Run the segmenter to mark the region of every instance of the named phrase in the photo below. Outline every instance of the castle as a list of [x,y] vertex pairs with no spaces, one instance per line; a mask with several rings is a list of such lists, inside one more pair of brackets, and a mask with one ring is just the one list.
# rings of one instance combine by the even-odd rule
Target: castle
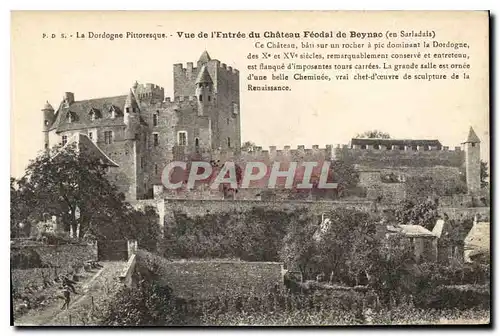
[[240,115],[239,71],[210,57],[207,51],[203,51],[195,67],[190,61],[185,68],[181,63],[173,65],[174,81],[174,99],[165,98],[164,88],[153,84],[141,84],[135,83],[125,95],[77,101],[73,93],[67,92],[56,111],[48,102],[43,108],[44,122],[43,128],[45,149],[48,149],[57,144],[65,145],[71,137],[78,133],[86,134],[118,167],[109,169],[108,176],[130,200],[152,196],[153,185],[161,185],[161,173],[166,164],[172,160],[180,160],[190,153],[207,154],[214,150],[230,150],[239,151],[241,142]]
[[[157,85],[135,83],[125,95],[78,101],[73,93],[67,92],[56,110],[48,103],[43,108],[44,121],[43,128],[45,149],[49,149],[56,144],[66,144],[71,137],[85,135],[114,165],[108,171],[109,177],[130,200],[158,197],[165,197],[161,179],[162,170],[171,160],[204,159],[232,160],[241,164],[250,161],[273,162],[340,160],[352,163],[360,173],[360,186],[366,189],[366,198],[375,198],[381,195],[392,201],[404,198],[406,179],[416,176],[427,176],[450,183],[457,181],[465,174],[467,190],[469,194],[477,193],[481,189],[480,172],[480,140],[471,127],[462,147],[449,148],[444,146],[437,140],[379,139],[353,139],[346,145],[326,145],[323,149],[316,145],[309,149],[299,145],[296,150],[286,146],[281,150],[272,145],[268,151],[258,146],[251,151],[241,151],[241,140],[239,71],[211,57],[204,50],[195,67],[190,61],[185,68],[181,63],[173,65],[174,85],[174,99],[165,97],[165,89]],[[254,189],[237,197],[252,198],[260,192]],[[207,196],[193,192],[188,196],[194,198]]]

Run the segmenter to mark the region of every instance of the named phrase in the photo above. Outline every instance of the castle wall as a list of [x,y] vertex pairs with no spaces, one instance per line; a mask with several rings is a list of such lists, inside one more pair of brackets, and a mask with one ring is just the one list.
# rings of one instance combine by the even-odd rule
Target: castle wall
[[[173,214],[175,211],[185,213],[190,217],[197,216],[202,216],[208,213],[235,213],[248,211],[255,207],[263,207],[272,210],[294,211],[300,209],[306,209],[316,214],[320,214],[338,208],[351,208],[366,211],[370,211],[372,205],[371,201],[344,202],[318,201],[269,201],[247,200],[193,200],[171,199],[165,199],[165,226],[174,225],[173,220]],[[382,204],[381,209],[386,207]]]
[[183,96],[190,96],[194,95],[196,87],[195,84],[196,78],[199,68],[193,68],[193,63],[188,61],[186,68],[183,67],[183,64],[174,64],[173,68],[174,84],[174,97]]
[[415,151],[410,149],[406,150],[394,149],[390,150],[384,149],[367,149],[349,148],[345,146],[336,148],[334,155],[337,160],[343,160],[373,168],[394,167],[418,167],[441,166],[461,167],[464,161],[464,152],[458,147],[453,150],[449,150],[447,146],[440,150],[435,149],[426,151],[422,150]]
[[137,195],[136,162],[136,150],[134,141],[127,141],[123,140],[121,141],[116,141],[111,144],[99,146],[111,159],[119,165],[119,167],[110,167],[108,171],[107,176],[111,183],[117,186],[118,189],[125,194],[128,200],[136,199]]

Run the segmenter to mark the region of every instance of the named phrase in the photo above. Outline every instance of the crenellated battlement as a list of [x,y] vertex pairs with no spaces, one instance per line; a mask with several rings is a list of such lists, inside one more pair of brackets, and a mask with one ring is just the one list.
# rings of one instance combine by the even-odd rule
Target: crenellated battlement
[[226,160],[249,161],[254,160],[258,161],[263,160],[265,161],[280,160],[288,161],[343,160],[359,165],[377,168],[386,167],[394,167],[413,166],[424,167],[443,166],[458,167],[462,166],[465,157],[464,152],[459,146],[452,148],[443,145],[439,148],[420,148],[414,149],[410,147],[403,149],[395,148],[391,147],[391,149],[359,148],[346,144],[340,144],[334,145],[327,144],[321,148],[317,144],[308,149],[303,145],[299,145],[294,148],[288,145],[280,146],[269,146],[268,150],[260,146],[255,147],[249,151],[242,151],[239,155],[230,151],[214,151],[213,155],[222,160]]
[[459,167],[463,164],[465,156],[463,149],[459,146],[451,148],[447,146],[442,146],[438,143],[432,144],[391,144],[388,140],[385,144],[371,144],[367,143],[363,144],[356,143],[336,145],[333,155],[333,158],[337,160],[347,160],[353,163],[378,168],[388,166],[400,167],[403,166],[448,166]]
[[221,63],[217,60],[213,60],[211,61],[216,61],[219,68],[219,69],[224,70],[228,73],[234,74],[237,75],[239,74],[239,70],[228,65],[224,63]]
[[165,103],[174,103],[190,101],[197,101],[197,97],[193,95],[194,96],[176,96],[172,98],[173,97],[165,97],[164,102]]
[[452,148],[448,146],[396,146],[398,145],[385,146],[367,145],[363,146],[359,145],[342,144],[337,144],[335,149],[344,149],[364,151],[371,151],[379,153],[386,151],[411,152],[425,152],[429,151],[448,152],[458,152],[462,151],[461,146],[456,146]]
[[151,83],[147,83],[143,84],[138,84],[135,88],[135,94],[137,98],[137,99],[142,100],[159,100],[160,102],[164,100],[165,92],[164,88],[158,85]]
[[[180,63],[174,64],[174,71],[179,72],[185,73],[187,75],[192,74],[196,75],[199,71],[198,67],[194,67],[194,63],[192,62],[187,62],[185,67],[183,63]],[[208,62],[209,66],[211,64],[215,64],[217,69],[218,67],[220,70],[224,70],[229,73],[235,74],[239,74],[239,70],[230,66],[229,67],[226,63],[222,63],[218,60],[214,59]]]

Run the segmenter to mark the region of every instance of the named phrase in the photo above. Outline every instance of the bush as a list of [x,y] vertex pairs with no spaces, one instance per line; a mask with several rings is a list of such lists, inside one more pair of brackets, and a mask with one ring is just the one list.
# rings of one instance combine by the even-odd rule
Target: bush
[[24,248],[19,250],[12,250],[11,255],[11,269],[19,269],[40,268],[45,267],[43,263],[39,254],[35,251],[31,249]]

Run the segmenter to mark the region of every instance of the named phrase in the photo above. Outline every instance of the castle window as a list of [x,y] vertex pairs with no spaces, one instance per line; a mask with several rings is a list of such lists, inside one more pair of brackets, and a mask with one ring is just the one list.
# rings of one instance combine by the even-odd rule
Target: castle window
[[130,108],[128,107],[126,107],[126,112],[129,113],[130,112]]
[[208,100],[210,103],[211,100],[211,96],[208,96]]
[[361,147],[360,145],[361,149],[366,149],[367,148],[366,145],[361,145]]
[[227,139],[227,144],[228,148],[231,148],[231,140],[229,136]]
[[159,145],[159,134],[157,133],[153,133],[153,144],[155,147]]
[[104,134],[104,140],[105,144],[111,144],[112,142],[112,131],[105,131]]
[[200,102],[204,99],[202,99],[202,95],[199,95],[199,100]]
[[158,126],[158,114],[153,114],[153,126]]
[[186,146],[187,144],[187,132],[185,131],[179,131],[178,134],[177,142],[179,146]]
[[195,138],[195,147],[199,147],[199,138]]
[[45,149],[48,149],[49,145],[48,143],[45,143]]
[[158,164],[155,164],[154,167],[155,174],[158,174]]
[[476,143],[471,143],[471,146],[474,147],[475,147]]
[[63,146],[67,144],[68,138],[66,135],[63,135],[62,138],[62,144]]

